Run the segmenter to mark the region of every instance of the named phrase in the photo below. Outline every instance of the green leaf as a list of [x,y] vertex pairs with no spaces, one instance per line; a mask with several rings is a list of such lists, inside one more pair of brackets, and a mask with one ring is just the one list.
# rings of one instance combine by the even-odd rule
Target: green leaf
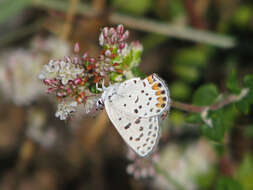
[[118,73],[115,72],[111,72],[110,75],[110,81],[117,82],[121,81],[122,79],[123,81],[122,75]]
[[244,85],[249,88],[252,89],[253,89],[253,76],[251,73],[250,75],[246,75],[244,78]]
[[214,125],[211,127],[205,124],[201,126],[201,131],[203,135],[210,139],[220,143],[223,143],[224,139],[224,135],[226,131],[230,129],[233,125],[234,121],[236,118],[236,113],[232,108],[232,106],[229,106],[229,107],[214,111],[212,111],[210,112],[209,117],[212,121],[212,125]]
[[224,155],[225,151],[226,153],[226,148],[227,148],[225,144],[220,144],[216,143],[215,145],[214,143],[214,147],[216,151],[217,155],[221,156]]
[[128,66],[129,67],[130,66],[132,61],[133,61],[133,52],[132,49],[128,55],[127,55],[123,61],[123,64],[122,65],[124,69],[124,66]]
[[239,182],[234,179],[230,177],[227,177],[223,176],[218,178],[215,190],[243,190],[243,188]]
[[237,109],[241,112],[245,114],[248,114],[250,109],[250,105],[248,101],[248,99],[246,96],[244,99],[240,100],[240,101],[235,103]]
[[239,86],[239,83],[237,79],[237,74],[235,70],[233,70],[228,77],[227,81],[226,82],[226,86],[232,93],[236,94],[240,94],[241,90]]
[[202,118],[201,118],[200,114],[193,113],[189,115],[185,118],[185,120],[186,122],[191,123],[201,123],[202,122]]
[[145,74],[140,71],[139,67],[133,67],[131,70],[134,76],[142,78],[146,77],[145,76]]
[[100,91],[98,91],[95,84],[91,84],[90,87],[90,91],[93,93],[100,93]]
[[250,125],[249,125],[245,127],[245,131],[243,132],[245,132],[245,136],[247,136],[249,138],[253,138],[253,124],[252,124]]
[[200,106],[207,106],[213,104],[217,98],[219,94],[218,91],[217,87],[213,84],[207,84],[198,88],[194,94],[193,99],[193,104]]
[[236,177],[238,180],[242,185],[244,190],[252,190],[253,188],[253,161],[252,156],[251,156],[248,154],[246,154],[238,169],[236,173]]
[[250,110],[250,106],[253,104],[253,75],[251,74],[252,75],[247,75],[245,76],[243,81],[244,83],[244,87],[247,88],[248,88],[249,92],[247,94],[243,99],[236,103],[236,108],[237,106],[238,110],[246,114],[248,114]]

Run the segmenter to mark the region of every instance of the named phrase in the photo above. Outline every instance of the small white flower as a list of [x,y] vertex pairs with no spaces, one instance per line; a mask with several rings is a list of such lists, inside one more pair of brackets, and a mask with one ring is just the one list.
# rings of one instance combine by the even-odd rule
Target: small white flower
[[59,61],[52,60],[51,59],[47,65],[44,65],[44,66],[40,75],[39,74],[39,79],[43,80],[46,79],[52,79],[57,78],[58,72],[60,67],[59,66]]
[[69,62],[62,61],[60,62],[59,79],[61,79],[63,85],[67,84],[69,80],[73,80],[85,70],[82,69],[77,67],[73,64]]
[[66,103],[67,102],[62,102],[59,104],[58,105],[58,109],[55,115],[55,116],[60,118],[60,120],[66,120],[70,113],[74,112],[75,111],[76,111],[75,107],[77,106],[77,102],[73,101],[72,102]]
[[98,96],[95,96],[91,97],[87,99],[85,104],[84,109],[85,114],[91,114],[95,112],[96,110],[96,103],[99,98]]
[[99,45],[102,46],[104,45],[104,35],[102,31],[99,37]]
[[73,80],[84,71],[84,70],[78,67],[70,62],[55,60],[50,60],[50,62],[46,65],[44,66],[42,71],[39,77],[41,80],[48,79],[57,79],[61,80],[62,84],[65,85],[69,82],[67,81]]

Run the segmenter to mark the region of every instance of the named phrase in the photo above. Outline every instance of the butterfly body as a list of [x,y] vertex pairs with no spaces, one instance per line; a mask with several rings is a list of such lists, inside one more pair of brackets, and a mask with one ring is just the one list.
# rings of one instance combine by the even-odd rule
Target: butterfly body
[[164,112],[169,110],[170,102],[169,91],[164,81],[155,74],[153,74],[142,80],[139,78],[134,78],[121,83],[117,83],[105,88],[101,98],[109,118],[126,143],[141,157],[145,157],[151,154],[158,143],[160,135],[160,127],[159,125],[161,116]]

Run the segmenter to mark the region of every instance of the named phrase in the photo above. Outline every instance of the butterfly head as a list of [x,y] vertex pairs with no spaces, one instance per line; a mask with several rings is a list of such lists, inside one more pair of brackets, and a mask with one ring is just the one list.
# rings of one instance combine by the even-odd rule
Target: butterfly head
[[103,92],[101,96],[96,103],[97,109],[102,109],[104,108],[104,104],[106,100],[110,100],[113,95],[116,94],[117,89],[118,85],[117,83],[112,85],[111,85],[107,87],[106,88],[103,84],[102,86],[102,90]]

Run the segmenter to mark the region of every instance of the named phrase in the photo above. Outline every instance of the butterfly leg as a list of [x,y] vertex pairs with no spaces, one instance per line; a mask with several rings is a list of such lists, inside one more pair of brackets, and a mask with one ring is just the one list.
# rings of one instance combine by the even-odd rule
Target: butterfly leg
[[102,83],[102,88],[100,88],[98,87],[98,83],[96,83],[96,89],[99,91],[103,91],[103,85]]
[[104,79],[102,81],[102,90],[104,91],[106,89]]

